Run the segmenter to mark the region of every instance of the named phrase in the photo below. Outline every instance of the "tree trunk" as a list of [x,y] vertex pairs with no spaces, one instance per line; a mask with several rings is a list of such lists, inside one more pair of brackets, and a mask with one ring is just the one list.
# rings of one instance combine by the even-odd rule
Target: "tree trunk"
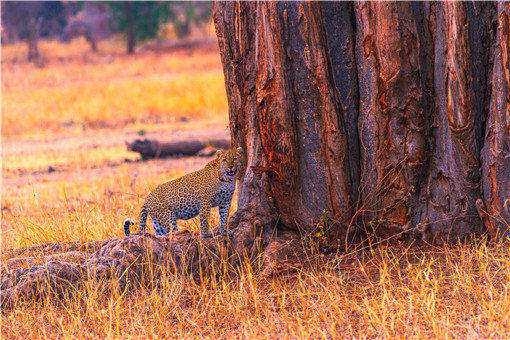
[[419,20],[415,19],[410,3],[377,3],[368,2],[357,4],[355,8],[357,32],[356,37],[356,51],[359,93],[359,116],[358,123],[361,159],[361,179],[359,188],[363,214],[363,224],[384,235],[396,233],[410,228],[410,218],[417,206],[417,201],[427,155],[427,123],[430,115],[426,94],[426,69],[421,61],[420,49],[422,42],[418,33]]
[[132,54],[135,52],[136,40],[135,35],[134,18],[133,7],[132,5],[129,1],[124,4],[124,9],[126,17],[127,27],[126,35],[127,43],[127,54]]
[[246,151],[246,166],[240,185],[238,211],[232,225],[262,225],[274,231],[289,230],[302,236],[321,231],[329,243],[342,243],[355,230],[380,237],[415,236],[432,241],[454,241],[487,230],[507,230],[509,222],[510,163],[509,144],[509,118],[508,3],[344,3],[265,2],[259,3],[228,2],[214,4],[214,19],[224,70],[233,145],[241,145]]
[[41,57],[38,46],[39,31],[38,28],[38,18],[34,10],[31,16],[27,18],[27,43],[28,47],[27,58],[29,62],[38,62]]
[[89,44],[92,51],[95,53],[98,51],[97,45],[97,41],[96,34],[92,31],[93,30],[89,28],[85,30],[84,35],[85,38]]

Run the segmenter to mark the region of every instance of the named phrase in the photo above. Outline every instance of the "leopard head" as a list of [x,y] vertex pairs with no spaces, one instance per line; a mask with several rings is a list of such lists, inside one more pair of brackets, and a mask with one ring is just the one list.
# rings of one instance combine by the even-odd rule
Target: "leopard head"
[[224,151],[220,150],[216,151],[216,156],[220,161],[220,177],[221,181],[228,182],[235,180],[236,175],[239,169],[242,159],[242,147],[232,148]]

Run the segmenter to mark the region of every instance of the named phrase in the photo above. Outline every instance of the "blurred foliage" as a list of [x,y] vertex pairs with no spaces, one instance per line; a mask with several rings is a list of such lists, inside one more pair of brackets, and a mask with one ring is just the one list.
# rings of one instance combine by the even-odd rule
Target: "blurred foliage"
[[[26,39],[30,34],[30,29],[36,29],[39,37],[49,37],[55,34],[59,34],[63,29],[67,22],[65,6],[62,1],[36,1],[32,2],[10,1],[4,1],[1,7],[1,17],[2,25],[7,32],[2,32],[8,35],[3,37],[11,40]],[[32,26],[27,23],[32,19],[36,19],[36,26]]]
[[178,38],[183,38],[190,34],[192,25],[199,25],[208,21],[211,15],[211,2],[189,1],[179,2],[174,2],[168,3],[170,10],[170,15],[169,20],[172,24]]
[[211,4],[208,2],[194,2],[180,1],[176,2],[156,1],[141,1],[137,2],[120,1],[108,3],[111,9],[114,27],[120,32],[128,33],[130,21],[130,13],[132,16],[131,24],[133,25],[134,37],[137,42],[157,37],[162,25],[168,21],[172,24],[178,38],[186,37],[191,31],[191,26],[195,24],[200,24],[209,20],[211,13]]
[[69,40],[69,36],[83,35],[91,44],[93,51],[96,51],[97,42],[99,31],[104,32],[104,27],[100,27],[101,16],[96,13],[87,13],[85,9],[95,7],[95,10],[106,15],[107,29],[123,33],[127,39],[127,51],[132,54],[135,50],[135,45],[139,42],[157,37],[163,25],[170,22],[178,39],[187,37],[191,32],[193,26],[197,26],[208,21],[211,15],[211,3],[198,1],[121,1],[95,2],[60,1],[35,1],[31,2],[11,1],[4,1],[1,6],[2,20],[2,41],[6,43],[24,40],[28,43],[28,59],[41,61],[41,57],[37,46],[39,38],[44,37],[52,38],[59,37],[64,41]]
[[[141,41],[153,38],[158,34],[160,26],[167,21],[170,15],[169,10],[169,4],[165,2],[156,2],[148,1],[134,2],[120,1],[118,2],[109,2],[109,5],[112,11],[112,18],[115,29],[121,32],[127,33],[130,28],[133,29],[135,41]],[[130,14],[132,19],[130,21]]]

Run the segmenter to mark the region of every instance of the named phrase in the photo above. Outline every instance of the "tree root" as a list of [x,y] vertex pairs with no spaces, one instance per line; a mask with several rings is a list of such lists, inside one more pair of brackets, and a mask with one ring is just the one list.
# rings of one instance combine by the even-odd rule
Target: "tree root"
[[[238,269],[248,262],[255,271],[267,278],[296,271],[304,257],[298,235],[288,232],[276,237],[275,229],[268,223],[268,219],[252,210],[250,214],[236,213],[230,223],[237,226],[232,237],[219,237],[203,240],[188,231],[184,231],[162,237],[148,234],[98,241],[80,246],[72,245],[58,247],[53,244],[30,248],[36,252],[46,249],[53,249],[58,251],[42,257],[16,257],[9,260],[10,264],[0,277],[0,308],[4,311],[11,309],[20,301],[41,301],[47,298],[56,301],[71,297],[87,282],[92,280],[98,284],[116,283],[118,288],[124,291],[131,291],[141,287],[157,287],[162,274],[167,273],[186,276],[198,280],[207,277],[231,275],[239,275]],[[93,252],[86,252],[92,249],[98,249]],[[44,263],[35,264],[37,260]]]

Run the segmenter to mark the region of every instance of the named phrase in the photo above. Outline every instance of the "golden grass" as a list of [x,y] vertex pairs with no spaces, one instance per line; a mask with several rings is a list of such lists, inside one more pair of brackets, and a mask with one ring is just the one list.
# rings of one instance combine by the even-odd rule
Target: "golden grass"
[[4,337],[117,337],[236,338],[342,338],[349,337],[476,338],[480,337],[505,338],[510,337],[510,270],[508,245],[500,244],[489,247],[483,242],[476,245],[461,245],[414,251],[400,246],[380,246],[363,255],[333,258],[306,269],[291,278],[265,281],[255,275],[249,267],[242,270],[239,279],[222,279],[198,283],[186,277],[169,275],[158,277],[162,288],[143,290],[130,294],[115,290],[106,297],[98,292],[98,286],[90,281],[72,298],[59,307],[48,301],[37,304],[20,305],[12,312],[2,317]]
[[62,46],[54,42],[40,43],[48,61],[46,68],[39,68],[27,63],[21,63],[23,50],[17,45],[2,47],[2,135],[7,137],[35,133],[51,133],[73,128],[80,130],[90,128],[115,128],[140,123],[150,123],[173,122],[180,118],[207,118],[224,119],[227,109],[222,71],[217,50],[210,50],[187,53],[181,52],[166,55],[146,52],[134,57],[106,53],[111,46],[106,43],[100,46],[101,54],[91,55],[84,41],[77,41],[69,46]]
[[[19,304],[11,311],[0,316],[2,338],[84,337],[89,338],[201,337],[220,338],[305,338],[386,337],[439,338],[510,337],[510,249],[508,243],[489,244],[481,242],[465,245],[420,248],[381,245],[359,253],[322,258],[317,253],[317,264],[289,278],[263,280],[248,266],[242,269],[239,278],[222,278],[198,283],[186,277],[168,274],[158,278],[162,284],[160,289],[144,289],[129,295],[115,290],[104,296],[91,281],[62,305],[56,305],[50,300],[38,303]],[[103,129],[104,135],[116,138],[125,131],[152,128],[151,122],[161,121],[159,127],[199,128],[204,121],[226,122],[226,108],[222,77],[217,52],[201,52],[173,55],[141,54],[132,58],[114,54],[116,41],[101,44],[102,56],[91,56],[83,42],[79,41],[67,47],[52,43],[42,44],[49,64],[45,69],[38,69],[21,61],[22,49],[18,46],[4,47],[2,69],[3,125],[2,138],[8,141],[8,150],[3,153],[2,222],[1,235],[3,263],[7,258],[5,250],[48,242],[87,241],[122,236],[121,222],[126,216],[136,217],[143,198],[157,184],[198,168],[208,160],[192,158],[123,163],[123,158],[137,158],[123,149],[122,141],[90,143],[89,130]],[[66,146],[70,134],[86,141],[72,146]],[[191,118],[191,123],[174,123],[173,118],[181,115]],[[180,226],[195,230],[198,224],[193,220]],[[56,166],[57,172],[46,173],[48,166]],[[212,225],[218,224],[215,211]]]
[[97,149],[81,149],[75,150],[71,153],[66,153],[61,151],[53,150],[46,151],[44,154],[39,153],[25,157],[21,157],[15,154],[3,157],[3,171],[6,173],[15,173],[19,171],[34,172],[46,171],[50,167],[54,168],[55,170],[98,167],[103,165],[107,162],[122,162],[127,159],[132,160],[138,159],[138,156],[131,152],[127,151],[125,146],[120,146],[116,146],[96,148]]

